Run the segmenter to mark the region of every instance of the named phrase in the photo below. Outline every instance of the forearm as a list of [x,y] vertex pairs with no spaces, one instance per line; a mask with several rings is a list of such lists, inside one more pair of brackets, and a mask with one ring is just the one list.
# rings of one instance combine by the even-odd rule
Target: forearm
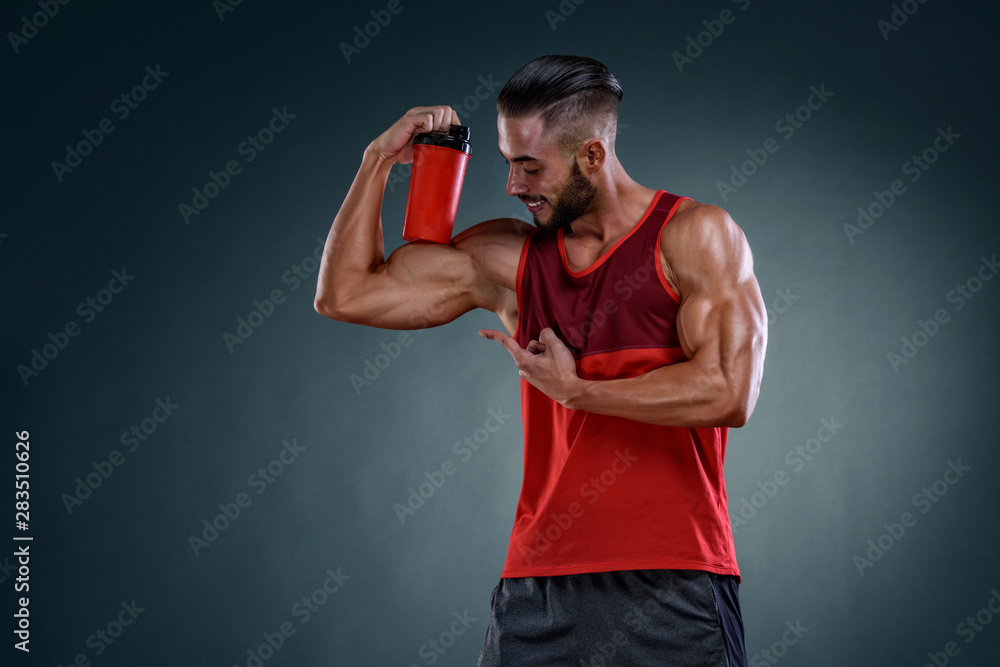
[[333,223],[327,238],[320,266],[315,303],[318,310],[333,311],[357,289],[365,278],[384,262],[384,247],[380,214],[385,185],[393,163],[369,148],[364,154],[361,166]]
[[756,400],[755,384],[740,378],[729,376],[717,369],[706,370],[693,361],[685,361],[656,369],[636,377],[607,380],[581,380],[563,403],[568,408],[625,418],[657,425],[690,427],[741,426],[746,422]]

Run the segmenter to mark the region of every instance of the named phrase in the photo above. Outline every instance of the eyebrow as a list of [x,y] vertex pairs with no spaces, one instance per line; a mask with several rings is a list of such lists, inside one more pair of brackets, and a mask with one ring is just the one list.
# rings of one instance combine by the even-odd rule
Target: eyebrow
[[[508,161],[518,163],[516,162],[537,161],[540,159],[532,156],[524,155],[522,156],[515,157]],[[498,150],[503,158],[507,160],[506,156],[501,152],[498,146]]]

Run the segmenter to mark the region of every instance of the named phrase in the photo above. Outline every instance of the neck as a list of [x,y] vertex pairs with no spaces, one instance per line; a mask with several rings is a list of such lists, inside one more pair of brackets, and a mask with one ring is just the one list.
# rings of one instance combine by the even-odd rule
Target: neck
[[572,230],[566,229],[577,239],[588,237],[596,239],[603,243],[622,237],[630,231],[639,220],[647,208],[655,191],[636,182],[627,174],[621,164],[616,160],[594,175],[594,183],[598,190],[591,209],[572,224]]

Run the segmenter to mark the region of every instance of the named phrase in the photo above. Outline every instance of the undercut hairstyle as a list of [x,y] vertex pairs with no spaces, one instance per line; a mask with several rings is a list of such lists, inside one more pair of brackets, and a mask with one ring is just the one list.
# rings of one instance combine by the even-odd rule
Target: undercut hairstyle
[[540,115],[546,133],[552,136],[564,158],[569,162],[582,143],[596,136],[601,138],[613,154],[615,136],[617,132],[617,106],[624,94],[619,82],[602,63],[588,57],[565,55],[547,55],[532,60],[516,72],[501,90],[497,100],[497,112],[512,119]]

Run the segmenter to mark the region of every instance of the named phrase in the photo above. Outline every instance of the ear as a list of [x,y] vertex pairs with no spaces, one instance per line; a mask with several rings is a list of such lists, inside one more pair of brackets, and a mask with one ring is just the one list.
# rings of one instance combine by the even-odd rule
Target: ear
[[600,170],[604,164],[608,154],[605,142],[601,139],[595,137],[583,143],[577,151],[576,158],[580,170],[585,174],[590,175]]

